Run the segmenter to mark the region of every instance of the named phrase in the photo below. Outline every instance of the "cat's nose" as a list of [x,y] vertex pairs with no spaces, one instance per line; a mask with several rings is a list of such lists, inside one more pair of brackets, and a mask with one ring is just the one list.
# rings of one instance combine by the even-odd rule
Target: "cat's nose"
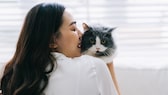
[[101,48],[96,48],[97,51],[101,50],[99,49]]

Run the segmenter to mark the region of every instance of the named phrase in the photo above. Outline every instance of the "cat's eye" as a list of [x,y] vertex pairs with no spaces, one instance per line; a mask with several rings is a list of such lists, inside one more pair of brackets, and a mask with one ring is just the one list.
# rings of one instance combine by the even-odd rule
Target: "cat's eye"
[[104,44],[107,42],[104,40],[102,40],[101,43]]
[[90,39],[90,43],[94,44],[94,41],[91,37]]

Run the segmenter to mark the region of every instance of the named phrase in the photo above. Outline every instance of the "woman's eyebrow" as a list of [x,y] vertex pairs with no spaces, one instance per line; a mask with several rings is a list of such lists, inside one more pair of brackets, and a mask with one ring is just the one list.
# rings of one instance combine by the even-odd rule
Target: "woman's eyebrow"
[[69,26],[74,25],[72,24],[76,24],[76,21],[74,21],[70,23]]

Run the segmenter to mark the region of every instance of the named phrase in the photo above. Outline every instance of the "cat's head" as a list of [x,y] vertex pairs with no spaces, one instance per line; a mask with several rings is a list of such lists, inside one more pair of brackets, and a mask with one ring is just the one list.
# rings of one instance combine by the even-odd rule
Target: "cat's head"
[[111,55],[111,54],[115,49],[116,47],[113,40],[112,33],[112,31],[116,28],[111,28],[100,25],[88,26],[87,24],[83,23],[83,27],[85,32],[84,33],[82,37],[81,46],[81,51],[87,54],[95,56],[106,56]]

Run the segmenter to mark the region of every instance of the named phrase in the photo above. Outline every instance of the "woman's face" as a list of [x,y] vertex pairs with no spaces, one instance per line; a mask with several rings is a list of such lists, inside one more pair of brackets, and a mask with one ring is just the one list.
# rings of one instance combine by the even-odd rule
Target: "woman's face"
[[56,38],[57,50],[57,52],[63,53],[65,56],[70,57],[76,57],[81,55],[80,48],[80,44],[81,40],[80,39],[82,35],[81,31],[77,28],[76,23],[73,18],[72,15],[65,10],[63,14],[63,22],[60,28],[59,29],[60,34],[58,38]]

